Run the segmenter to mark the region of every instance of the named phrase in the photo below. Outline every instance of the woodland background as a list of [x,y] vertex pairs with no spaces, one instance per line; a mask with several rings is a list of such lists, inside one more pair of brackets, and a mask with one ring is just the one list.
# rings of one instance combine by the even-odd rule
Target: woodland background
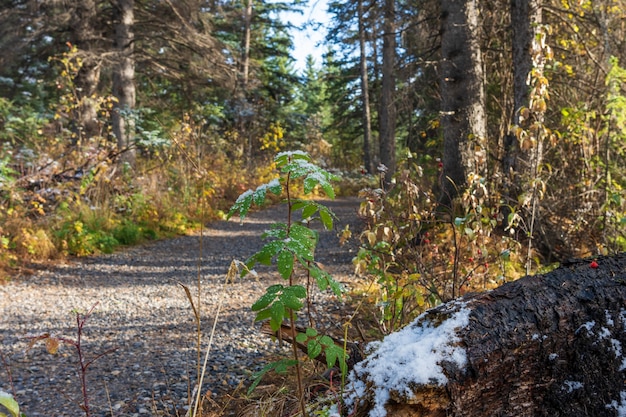
[[362,214],[368,227],[362,236],[363,249],[355,260],[358,271],[379,276],[390,310],[385,313],[392,329],[409,299],[418,309],[456,296],[469,289],[490,287],[566,259],[619,252],[626,248],[625,156],[626,152],[626,69],[626,4],[621,0],[514,0],[510,1],[440,0],[331,1],[325,59],[317,64],[311,56],[303,73],[295,70],[291,51],[308,45],[294,45],[280,12],[302,10],[302,1],[107,0],[55,1],[7,0],[0,4],[0,265],[6,276],[26,266],[60,257],[113,251],[116,247],[180,233],[221,216],[242,191],[274,177],[273,154],[285,150],[306,150],[322,165],[342,175],[339,192],[349,194],[364,188]]

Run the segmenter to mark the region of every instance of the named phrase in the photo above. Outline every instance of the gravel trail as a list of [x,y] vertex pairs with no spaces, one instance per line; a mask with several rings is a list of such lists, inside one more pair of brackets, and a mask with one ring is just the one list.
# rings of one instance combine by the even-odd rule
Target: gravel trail
[[[232,259],[244,260],[262,246],[261,232],[277,221],[284,221],[286,214],[285,206],[276,206],[250,215],[241,225],[238,218],[210,224],[201,235],[181,237],[147,244],[110,255],[86,258],[55,266],[0,286],[0,348],[5,364],[0,361],[0,390],[17,393],[17,399],[27,416],[84,416],[80,406],[82,399],[76,365],[77,357],[75,348],[63,344],[56,355],[48,354],[42,341],[29,350],[26,336],[46,333],[76,339],[76,319],[71,310],[87,311],[96,305],[84,328],[83,349],[88,359],[112,349],[116,350],[97,359],[87,370],[90,404],[93,416],[185,415],[189,387],[196,379],[196,328],[191,307],[180,284],[188,286],[195,295],[199,269],[202,282],[201,310],[205,349],[219,300],[223,302],[203,388],[217,395],[231,390],[266,363],[267,356],[282,349],[258,331],[250,306],[270,284],[281,280],[269,269],[260,269],[256,279],[250,275],[231,284],[222,285]],[[340,248],[337,234],[347,223],[354,232],[360,228],[357,212],[359,201],[353,197],[325,202],[339,218],[334,231],[321,231],[316,257],[336,279],[349,286],[353,278],[351,260],[357,254],[354,239]],[[317,297],[331,323],[341,304],[331,294],[322,294]]]

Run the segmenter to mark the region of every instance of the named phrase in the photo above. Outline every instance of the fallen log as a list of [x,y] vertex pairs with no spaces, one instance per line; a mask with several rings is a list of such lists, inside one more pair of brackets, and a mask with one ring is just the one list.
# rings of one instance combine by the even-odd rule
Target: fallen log
[[486,416],[545,417],[612,416],[626,417],[626,252],[613,257],[603,257],[593,261],[573,261],[547,274],[526,277],[485,293],[470,295],[428,311],[402,330],[374,343],[366,350],[367,358],[355,366],[349,378],[347,402],[359,416],[481,417]]

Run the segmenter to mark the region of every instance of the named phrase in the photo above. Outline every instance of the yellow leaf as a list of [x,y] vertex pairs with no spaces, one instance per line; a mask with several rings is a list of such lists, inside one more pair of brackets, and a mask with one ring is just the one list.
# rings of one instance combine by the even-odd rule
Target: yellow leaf
[[46,340],[45,345],[46,343],[46,349],[49,354],[56,354],[58,350],[59,346],[59,340],[55,338],[49,336]]

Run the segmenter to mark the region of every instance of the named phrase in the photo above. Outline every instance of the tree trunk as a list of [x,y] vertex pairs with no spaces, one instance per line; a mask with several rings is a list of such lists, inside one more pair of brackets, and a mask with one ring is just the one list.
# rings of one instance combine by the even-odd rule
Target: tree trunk
[[97,103],[93,96],[96,92],[100,77],[100,61],[97,50],[98,37],[95,32],[97,13],[95,0],[83,0],[76,3],[72,14],[73,42],[78,49],[82,64],[74,80],[76,88],[78,104],[76,113],[77,125],[76,135],[78,144],[100,134],[97,114]]
[[[513,89],[514,103],[513,113],[511,122],[512,128],[505,136],[503,140],[504,154],[502,160],[502,165],[504,174],[505,188],[504,193],[511,205],[516,206],[521,188],[522,188],[520,170],[524,164],[520,164],[521,150],[516,130],[527,128],[528,123],[524,123],[520,117],[521,109],[529,107],[529,76],[533,65],[531,51],[533,39],[536,34],[536,25],[542,22],[540,0],[511,0],[510,11],[512,34]],[[504,206],[504,215],[505,223],[508,223],[508,215],[510,211],[508,206]]]
[[441,83],[442,107],[441,124],[443,132],[443,179],[440,202],[443,207],[450,207],[452,199],[461,193],[466,184],[467,175],[473,173],[483,177],[486,171],[486,120],[483,64],[479,42],[480,36],[477,0],[442,0],[441,5],[442,26],[441,45],[442,54],[441,71]]
[[247,90],[249,79],[250,55],[251,31],[252,12],[253,6],[253,0],[247,0],[246,5],[244,19],[244,42],[242,54],[242,89],[245,95]]
[[113,132],[117,139],[118,148],[122,154],[121,161],[133,165],[135,161],[135,148],[132,142],[135,131],[134,115],[130,113],[134,110],[136,101],[134,76],[135,68],[135,62],[133,54],[134,48],[134,36],[132,29],[134,22],[134,0],[118,0],[114,6],[117,13],[115,27],[115,45],[118,51],[118,61],[115,66],[113,76],[113,94],[117,99],[112,118]]
[[[397,389],[385,381],[383,389],[389,393],[389,400],[383,405],[389,416],[452,417],[499,416],[534,417],[616,416],[618,407],[626,407],[625,389],[626,371],[626,252],[613,257],[603,257],[595,261],[571,261],[547,274],[528,277],[504,285],[490,292],[477,294],[432,309],[406,328],[433,331],[446,325],[446,321],[466,308],[466,322],[454,330],[454,336],[428,348],[429,353],[415,359],[415,375],[422,373],[419,364],[430,363],[428,356],[441,349],[446,342],[450,351],[456,349],[455,355],[443,356],[436,364],[444,377],[440,383],[404,381],[410,388],[408,393]],[[398,353],[391,352],[384,358],[377,358],[377,350],[369,353],[368,358],[355,366],[356,375],[367,384],[367,392],[360,397],[374,404],[375,392],[382,387],[372,375],[381,363],[390,369],[411,367],[411,363],[396,364]],[[413,347],[424,346],[423,337],[415,339]],[[397,350],[410,348],[405,344]]]
[[395,113],[395,77],[394,73],[395,67],[395,0],[385,0],[384,5],[383,43],[382,84],[380,110],[379,118],[380,128],[380,158],[381,162],[387,169],[385,176],[385,182],[389,184],[396,169],[395,144],[396,111]]
[[363,121],[363,162],[365,170],[370,174],[374,174],[374,168],[371,143],[372,141],[371,118],[369,96],[369,88],[366,47],[365,24],[364,19],[363,4],[363,0],[358,0],[358,15],[359,35],[360,57],[360,68],[361,90],[363,113],[362,119]]
[[[541,10],[538,4],[538,0],[511,0],[510,11],[512,35],[513,88],[514,106],[512,120],[512,127],[520,126],[520,110],[529,105],[529,91],[528,76],[532,68],[531,47],[534,35],[534,25],[541,22]],[[517,160],[519,152],[519,145],[515,132],[509,132],[504,139],[504,148],[503,167],[505,175],[510,175],[517,170]]]

